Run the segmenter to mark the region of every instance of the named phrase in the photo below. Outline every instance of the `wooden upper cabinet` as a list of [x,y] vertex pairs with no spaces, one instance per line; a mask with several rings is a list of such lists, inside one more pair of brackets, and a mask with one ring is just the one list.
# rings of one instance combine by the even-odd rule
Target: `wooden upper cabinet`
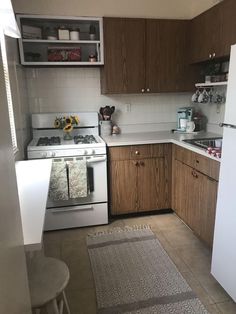
[[126,71],[125,75],[126,79],[126,88],[127,86],[126,93],[141,93],[145,85],[145,19],[125,19],[125,30],[124,28],[125,40],[124,44],[126,67],[125,66]]
[[139,93],[144,88],[145,82],[145,20],[143,19],[110,18],[104,18],[104,47],[105,45],[104,54],[104,67],[101,71],[101,89],[103,94],[112,93]]
[[190,40],[191,48],[191,53],[190,62],[193,63],[200,62],[212,59],[221,55],[220,46],[221,46],[222,28],[221,16],[219,6],[214,6],[214,7],[203,13],[195,18],[191,22],[191,36]]
[[223,22],[222,25],[222,30],[221,49],[222,53],[221,51],[222,56],[228,56],[230,55],[230,51],[231,45],[236,44],[236,20],[235,16],[236,12],[236,1],[234,0],[225,0],[219,4],[219,6]]
[[191,52],[190,63],[196,63],[209,60],[215,58],[219,58],[226,57],[230,55],[230,46],[236,43],[236,20],[235,16],[236,10],[236,0],[224,0],[224,1],[213,7],[207,11],[198,16],[191,21]]
[[124,37],[123,33],[124,29],[124,19],[104,18],[103,24],[104,30],[104,43],[105,47],[104,52],[104,62],[106,65],[101,70],[101,82],[102,92],[110,91],[114,93],[122,93],[125,89],[125,82],[124,78],[125,72],[124,46]]
[[188,65],[189,53],[188,45],[189,27],[189,21],[179,20],[153,20],[151,19],[146,21],[146,89],[151,92],[170,92],[187,91],[191,90],[194,84],[194,68],[192,68]]
[[188,64],[189,57],[188,56],[189,51],[188,47],[189,37],[189,21],[175,20],[131,19],[125,18],[104,18],[104,67],[101,71],[101,89],[103,94],[124,93],[145,93],[191,91],[195,81],[195,69]]

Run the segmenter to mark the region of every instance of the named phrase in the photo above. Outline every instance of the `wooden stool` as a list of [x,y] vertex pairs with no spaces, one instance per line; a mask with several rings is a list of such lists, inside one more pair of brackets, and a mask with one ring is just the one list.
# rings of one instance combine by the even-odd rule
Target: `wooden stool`
[[28,269],[29,279],[29,285],[31,297],[31,302],[32,308],[35,313],[39,313],[42,308],[46,309],[47,313],[62,314],[63,310],[64,304],[68,314],[70,314],[70,310],[68,304],[64,290],[68,283],[70,275],[69,274],[69,269],[65,263],[57,259],[49,257],[37,257],[32,260],[30,264]]

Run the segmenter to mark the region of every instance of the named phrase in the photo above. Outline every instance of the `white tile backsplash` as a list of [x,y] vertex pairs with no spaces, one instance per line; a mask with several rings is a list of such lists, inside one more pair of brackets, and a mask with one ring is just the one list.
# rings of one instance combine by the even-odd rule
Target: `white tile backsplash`
[[[47,68],[27,69],[28,96],[31,113],[44,112],[83,111],[99,111],[99,108],[106,105],[115,106],[116,110],[112,118],[114,122],[118,124],[123,132],[132,132],[139,131],[140,129],[149,131],[156,130],[168,130],[176,127],[176,113],[178,108],[191,105],[190,101],[191,93],[177,93],[159,94],[137,95],[101,95],[100,90],[100,68],[51,68]],[[203,105],[209,107],[209,109],[204,108],[203,112],[207,115],[209,123],[215,124],[217,120],[221,120],[222,113],[219,115],[215,113],[214,109],[210,109],[210,105]],[[127,113],[126,104],[130,104],[131,111]]]

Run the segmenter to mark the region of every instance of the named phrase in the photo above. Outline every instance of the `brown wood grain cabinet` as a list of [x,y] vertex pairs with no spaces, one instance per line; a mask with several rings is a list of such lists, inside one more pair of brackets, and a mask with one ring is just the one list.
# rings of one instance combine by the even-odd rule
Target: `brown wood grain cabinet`
[[194,63],[199,62],[205,61],[221,56],[222,22],[219,6],[214,6],[214,7],[203,13],[195,18],[191,22],[191,36],[190,43],[191,57],[190,62]]
[[148,19],[146,22],[146,89],[150,92],[166,92],[191,91],[194,85],[196,79],[196,69],[188,64],[189,56],[189,28],[190,22],[185,20],[164,20]]
[[[210,159],[201,155],[189,151],[189,150],[174,145],[173,150],[172,163],[173,161],[172,169],[173,167],[172,180],[172,208],[183,221],[209,246],[212,246],[214,228],[217,194],[219,170],[219,162]],[[196,163],[196,160],[200,160],[203,158],[204,163]],[[191,161],[189,157],[191,152],[192,159]],[[193,166],[197,164],[198,170]]]
[[189,21],[179,20],[134,19],[120,18],[104,18],[104,66],[101,70],[101,90],[103,94],[128,93],[145,93],[190,91],[196,79],[196,68],[188,64],[189,56]]
[[219,4],[219,7],[222,21],[221,25],[222,29],[221,48],[221,52],[222,56],[228,56],[230,55],[230,51],[231,45],[236,44],[236,17],[235,19],[236,11],[236,1],[234,0],[225,0]]
[[154,145],[143,145],[119,147],[113,147],[109,148],[109,168],[110,190],[109,189],[111,214],[115,215],[163,209],[169,209],[171,200],[171,145],[167,144],[158,144]]
[[140,93],[145,84],[145,19],[111,18],[104,18],[103,24],[104,32],[104,66],[101,70],[101,90],[103,94],[110,93]]
[[224,0],[224,1],[211,8],[205,12],[195,18],[191,22],[191,31],[190,48],[191,52],[190,63],[196,63],[218,58],[226,57],[230,55],[230,46],[236,43],[236,21],[235,17],[236,7],[236,0]]

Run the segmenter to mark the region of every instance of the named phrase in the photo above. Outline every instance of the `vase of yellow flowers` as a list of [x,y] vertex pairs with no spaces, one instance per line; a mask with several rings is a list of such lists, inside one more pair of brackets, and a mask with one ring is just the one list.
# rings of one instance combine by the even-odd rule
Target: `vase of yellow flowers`
[[54,122],[54,127],[60,129],[62,129],[64,132],[64,137],[63,135],[64,140],[69,140],[73,139],[73,137],[71,133],[73,129],[74,126],[79,124],[79,120],[78,116],[74,116],[70,115],[72,116],[56,117],[56,118]]

